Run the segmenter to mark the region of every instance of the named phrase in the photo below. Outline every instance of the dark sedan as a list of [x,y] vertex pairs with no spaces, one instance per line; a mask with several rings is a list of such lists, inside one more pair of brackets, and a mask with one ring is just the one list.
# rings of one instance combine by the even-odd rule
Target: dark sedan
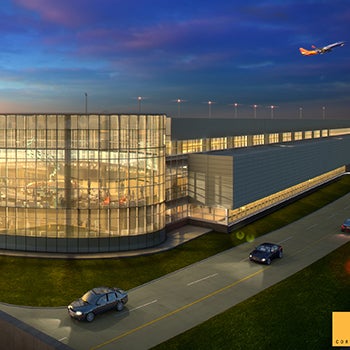
[[68,307],[68,312],[71,317],[80,320],[86,320],[89,322],[93,321],[96,315],[100,313],[105,312],[112,309],[119,311],[123,310],[124,306],[128,301],[128,294],[123,290],[115,287],[111,288],[107,287],[98,287],[91,290],[86,293],[80,298],[72,302]]
[[282,258],[283,256],[283,250],[282,246],[277,244],[271,243],[263,243],[258,246],[250,253],[249,258],[252,261],[265,264],[270,265],[272,260],[276,258]]
[[350,219],[346,219],[342,225],[341,226],[341,231],[344,232],[350,232]]

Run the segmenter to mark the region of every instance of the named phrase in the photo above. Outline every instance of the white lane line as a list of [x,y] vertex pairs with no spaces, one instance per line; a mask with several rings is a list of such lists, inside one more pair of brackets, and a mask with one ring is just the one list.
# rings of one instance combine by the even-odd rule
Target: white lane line
[[216,274],[209,275],[205,277],[195,281],[188,283],[187,286],[190,286],[194,284],[198,283],[207,279],[212,278],[218,275],[218,273],[214,273]]
[[69,338],[66,337],[65,337],[58,339],[59,342],[63,342],[65,340]]
[[238,262],[243,262],[249,260],[249,257],[247,257],[243,259]]
[[279,242],[278,244],[281,244],[293,238],[293,236],[291,236]]
[[150,302],[146,303],[142,305],[129,310],[128,310],[129,312],[134,311],[141,308],[148,306],[157,302],[158,302],[157,298],[156,300],[154,300]]
[[318,226],[318,224],[314,224],[305,229],[308,230],[309,230],[317,226]]

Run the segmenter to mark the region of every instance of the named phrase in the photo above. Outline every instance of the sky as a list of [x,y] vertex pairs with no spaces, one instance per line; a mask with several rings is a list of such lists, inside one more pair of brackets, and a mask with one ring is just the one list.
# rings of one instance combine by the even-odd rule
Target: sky
[[[86,113],[139,113],[166,114],[173,117],[250,118],[325,118],[350,119],[350,11],[349,0],[234,0],[168,0],[1,0],[0,12],[1,44],[0,67],[0,113]],[[299,47],[311,49],[311,44],[320,47],[338,41],[346,41],[345,45],[326,54],[306,57],[300,54]]]

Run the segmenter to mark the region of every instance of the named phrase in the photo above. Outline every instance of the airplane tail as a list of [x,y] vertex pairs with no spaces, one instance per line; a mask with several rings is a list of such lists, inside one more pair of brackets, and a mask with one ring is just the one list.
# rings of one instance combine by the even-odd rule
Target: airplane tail
[[311,55],[315,55],[318,53],[314,50],[310,51],[303,48],[299,48],[300,53],[303,55],[307,56]]

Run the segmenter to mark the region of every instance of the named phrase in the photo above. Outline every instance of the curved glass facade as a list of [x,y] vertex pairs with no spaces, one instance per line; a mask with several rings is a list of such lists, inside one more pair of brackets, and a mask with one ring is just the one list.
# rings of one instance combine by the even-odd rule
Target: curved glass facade
[[58,252],[99,252],[138,249],[153,246],[165,240],[165,115],[49,115],[0,115],[0,248],[33,251]]

